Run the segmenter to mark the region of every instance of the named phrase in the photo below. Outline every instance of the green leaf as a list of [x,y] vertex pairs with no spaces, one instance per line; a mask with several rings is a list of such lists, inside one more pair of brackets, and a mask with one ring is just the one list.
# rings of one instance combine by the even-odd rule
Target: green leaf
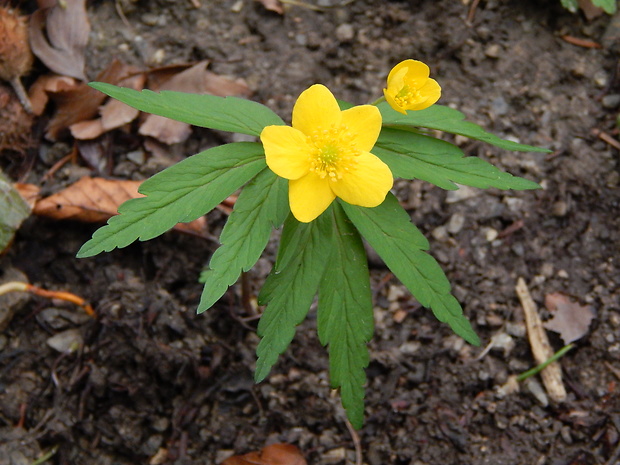
[[282,119],[266,106],[249,100],[233,97],[222,97],[205,94],[196,94],[168,91],[155,92],[148,90],[137,91],[132,89],[119,87],[106,83],[94,82],[89,85],[105,94],[141,111],[158,115],[197,126],[258,136],[264,127],[271,125],[284,125]]
[[563,7],[567,9],[573,13],[577,12],[578,7],[578,3],[577,0],[561,0],[561,3]]
[[606,13],[611,15],[615,13],[617,9],[617,1],[615,0],[592,0],[593,5],[602,8]]
[[209,268],[201,273],[200,281],[206,283],[197,312],[201,313],[211,307],[238,278],[242,271],[248,271],[256,262],[266,246],[273,228],[280,228],[289,211],[287,198],[288,186],[286,180],[277,176],[270,169],[265,169],[243,189],[236,202],[233,210],[220,236],[221,245],[211,257]]
[[300,223],[291,215],[285,220],[277,260],[258,297],[259,304],[267,305],[258,325],[257,333],[262,338],[257,348],[257,360],[255,376],[256,383],[262,381],[267,375],[280,354],[285,351],[294,335],[296,326],[302,322],[306,315],[317,291],[329,258],[332,232],[332,216],[326,213],[309,223]]
[[386,101],[377,105],[381,112],[384,126],[405,128],[420,127],[439,130],[464,136],[485,142],[504,149],[516,151],[524,151],[548,153],[550,150],[528,145],[520,144],[515,142],[502,139],[486,131],[476,124],[464,120],[465,116],[457,110],[444,106],[435,104],[426,109],[418,111],[409,111],[404,115],[392,109]]
[[393,273],[409,290],[423,306],[431,308],[437,319],[448,324],[454,332],[473,345],[479,345],[480,341],[464,314],[458,302],[450,293],[451,289],[450,284],[439,264],[428,254],[424,252],[428,247],[428,243],[419,231],[411,222],[409,216],[392,194],[388,194],[385,201],[379,206],[374,208],[367,208],[350,205],[345,202],[340,202],[348,216],[362,235],[381,257]]
[[321,343],[329,346],[330,377],[332,388],[340,388],[343,406],[352,425],[358,429],[362,427],[364,410],[364,385],[366,381],[365,369],[368,365],[369,359],[366,343],[373,337],[373,309],[366,255],[360,235],[346,216],[337,202],[331,210],[334,218],[332,222],[333,231],[332,252],[329,258],[329,264],[321,281],[319,289],[317,329]]
[[390,168],[394,176],[409,179],[421,179],[448,190],[459,189],[455,183],[481,188],[495,187],[501,189],[511,189],[520,190],[541,188],[538,184],[502,171],[493,165],[477,157],[465,157],[461,149],[447,142],[431,137],[403,130],[384,128],[372,152],[383,160]]
[[2,252],[10,243],[16,231],[24,220],[30,216],[31,209],[19,193],[13,186],[12,181],[0,171],[0,252]]
[[126,201],[119,208],[119,214],[110,218],[108,224],[98,229],[90,240],[84,244],[77,254],[79,258],[92,256],[104,251],[108,252],[117,247],[122,248],[138,239],[144,241],[157,237],[181,222],[190,222],[210,211],[227,197],[266,167],[262,145],[257,143],[239,142],[216,147],[192,156],[162,171],[141,184],[139,192],[147,196]]

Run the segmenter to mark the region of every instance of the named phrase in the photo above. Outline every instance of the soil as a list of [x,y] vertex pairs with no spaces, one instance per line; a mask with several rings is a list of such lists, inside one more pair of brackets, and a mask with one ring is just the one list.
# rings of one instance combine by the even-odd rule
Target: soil
[[[516,465],[620,464],[620,298],[620,206],[618,150],[595,135],[594,129],[615,136],[620,92],[615,72],[618,61],[613,40],[604,41],[604,48],[579,47],[562,39],[567,35],[601,43],[611,18],[603,15],[591,21],[562,9],[559,1],[489,1],[479,3],[472,22],[466,21],[471,5],[456,0],[382,1],[307,0],[321,10],[290,4],[282,16],[251,0],[200,1],[198,9],[188,0],[121,0],[91,2],[88,9],[93,28],[88,49],[88,75],[93,77],[115,57],[142,67],[209,60],[212,72],[243,78],[255,92],[253,98],[273,108],[286,120],[299,93],[315,82],[325,83],[340,99],[361,104],[378,98],[390,67],[408,57],[427,62],[443,90],[441,103],[462,110],[470,120],[503,137],[552,149],[552,154],[508,152],[460,138],[454,140],[469,155],[479,156],[510,172],[540,182],[543,190],[519,192],[463,188],[449,193],[423,182],[398,181],[395,189],[415,222],[431,241],[431,251],[443,267],[484,345],[503,332],[506,344],[487,353],[466,344],[419,305],[379,261],[370,256],[377,328],[370,348],[365,425],[358,433],[365,465],[505,464]],[[298,445],[310,464],[342,464],[354,461],[354,438],[346,426],[338,395],[329,389],[326,352],[317,340],[313,312],[263,384],[253,384],[256,319],[243,303],[239,284],[207,313],[195,315],[201,289],[196,279],[218,244],[171,231],[160,238],[88,259],[75,259],[75,253],[97,226],[29,218],[0,263],[3,281],[24,274],[30,282],[45,288],[70,291],[92,302],[98,318],[83,316],[77,307],[41,298],[10,295],[0,302],[16,313],[0,335],[0,464],[29,464],[53,447],[57,449],[46,464],[216,464],[228,457],[281,441]],[[556,404],[537,391],[536,376],[518,392],[502,396],[497,390],[509,377],[535,366],[514,285],[523,276],[545,319],[544,296],[560,291],[597,314],[586,334],[561,361],[568,400]],[[83,165],[67,165],[46,181],[41,178],[69,149],[71,140],[53,144],[40,138],[31,168],[16,156],[2,157],[4,171],[55,192],[90,171]],[[122,134],[113,133],[114,177],[143,179],[152,168],[131,164]],[[229,135],[196,129],[189,142],[170,148],[168,161],[229,140]],[[270,268],[275,250],[275,242],[246,278],[246,297],[254,297]],[[52,336],[62,344],[77,340],[80,349],[62,354],[48,345]],[[226,216],[217,210],[208,216],[211,234],[218,236]],[[562,340],[551,332],[554,349],[562,347]]]

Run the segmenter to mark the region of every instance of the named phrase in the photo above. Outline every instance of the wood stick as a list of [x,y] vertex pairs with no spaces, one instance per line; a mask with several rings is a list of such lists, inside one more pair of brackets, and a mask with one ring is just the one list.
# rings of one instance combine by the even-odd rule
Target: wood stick
[[[533,354],[537,364],[541,364],[550,358],[553,354],[553,350],[551,346],[534,302],[523,278],[519,277],[516,286],[516,292],[524,310],[528,335]],[[544,385],[551,400],[555,402],[562,402],[566,400],[566,391],[562,379],[561,366],[557,361],[550,364],[544,369],[540,373]]]

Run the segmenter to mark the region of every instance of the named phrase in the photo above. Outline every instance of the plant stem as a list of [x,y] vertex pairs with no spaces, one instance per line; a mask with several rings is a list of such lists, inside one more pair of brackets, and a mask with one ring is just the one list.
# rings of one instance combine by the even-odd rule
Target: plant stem
[[517,376],[517,381],[521,382],[530,377],[537,374],[550,364],[554,362],[560,358],[573,348],[574,348],[574,344],[568,344],[555,353],[548,359],[539,365]]

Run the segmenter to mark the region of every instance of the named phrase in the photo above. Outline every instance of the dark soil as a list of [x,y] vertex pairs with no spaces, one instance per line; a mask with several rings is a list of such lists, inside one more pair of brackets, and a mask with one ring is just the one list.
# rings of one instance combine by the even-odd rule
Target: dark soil
[[[361,104],[379,97],[389,68],[405,58],[426,61],[444,90],[440,103],[463,110],[470,120],[503,137],[552,149],[552,154],[504,152],[481,143],[456,139],[467,154],[483,157],[510,172],[540,182],[543,190],[521,192],[466,189],[448,193],[423,182],[398,181],[397,190],[414,221],[431,240],[432,253],[440,262],[485,346],[495,334],[506,333],[515,344],[477,358],[483,349],[467,345],[420,307],[379,261],[371,260],[377,329],[370,346],[365,427],[359,433],[366,465],[429,465],[458,464],[563,465],[619,463],[620,281],[619,152],[593,134],[593,128],[615,135],[620,93],[615,71],[618,61],[611,43],[600,49],[579,47],[562,40],[563,34],[600,42],[611,18],[603,16],[590,22],[561,8],[558,1],[488,1],[479,3],[472,25],[465,22],[470,7],[457,0],[358,1],[317,0],[324,12],[291,5],[282,17],[249,0],[203,1],[197,10],[189,0],[117,1],[132,28],[125,26],[111,0],[89,4],[92,29],[87,70],[92,78],[115,57],[143,67],[210,59],[213,72],[244,78],[255,91],[254,97],[287,118],[298,94],[316,81],[325,84],[341,99]],[[276,441],[299,445],[310,464],[341,464],[354,458],[354,442],[345,424],[338,394],[329,389],[326,353],[317,340],[313,312],[265,382],[253,385],[256,320],[241,303],[241,286],[235,286],[206,314],[195,315],[201,289],[196,278],[217,244],[173,233],[90,259],[73,258],[96,227],[77,223],[61,223],[32,217],[24,224],[0,265],[5,280],[21,270],[31,282],[45,288],[67,290],[91,301],[99,318],[83,317],[79,308],[39,298],[2,297],[1,306],[14,308],[15,315],[0,336],[0,464],[28,464],[52,447],[58,448],[48,464],[216,464],[234,453],[245,453]],[[562,292],[595,310],[596,316],[587,335],[561,361],[568,398],[565,403],[543,405],[524,384],[520,392],[502,397],[496,392],[510,374],[519,374],[535,364],[524,329],[522,310],[514,289],[518,277],[523,277],[541,308],[548,293]],[[14,156],[2,159],[7,172],[26,174],[23,180],[40,185],[47,169],[67,152],[57,143],[27,171]],[[170,160],[228,140],[226,135],[197,129],[190,141],[170,150]],[[141,179],[149,170],[128,162],[122,134],[113,134],[116,177]],[[90,171],[68,164],[43,186],[46,192],[56,191]],[[253,297],[269,271],[275,245],[246,277]],[[52,336],[81,340],[79,351],[64,355],[47,344]],[[218,235],[226,216],[219,212],[208,215],[211,234]],[[552,334],[555,350],[564,344]]]

